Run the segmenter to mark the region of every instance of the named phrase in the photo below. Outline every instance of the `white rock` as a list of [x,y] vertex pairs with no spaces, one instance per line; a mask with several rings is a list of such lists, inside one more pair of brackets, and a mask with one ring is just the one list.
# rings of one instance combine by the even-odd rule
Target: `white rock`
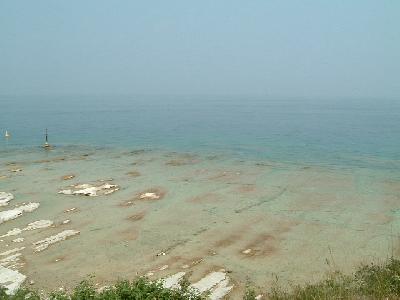
[[79,185],[75,185],[74,188],[81,189],[83,189],[91,187],[91,185],[87,184],[77,184]]
[[12,295],[16,293],[16,292],[26,279],[26,276],[22,274],[17,271],[13,270],[0,266],[0,285],[6,288],[6,293],[10,295]]
[[23,254],[19,253],[15,253],[2,259],[0,259],[0,266],[7,267],[11,265],[12,264],[14,264],[19,261],[20,257]]
[[17,218],[23,214],[23,213],[24,212],[19,209],[11,209],[13,210],[8,210],[0,212],[0,224],[7,221]]
[[31,212],[37,209],[40,205],[40,203],[36,203],[28,202],[30,203],[17,207],[19,209],[23,212]]
[[230,285],[229,287],[229,280],[230,279],[226,278],[225,279],[218,283],[217,285],[210,294],[209,297],[210,300],[218,300],[223,298],[233,289],[233,285]]
[[34,250],[35,252],[39,252],[44,250],[48,248],[51,245],[67,239],[69,237],[74,236],[80,233],[79,231],[73,230],[65,230],[55,235],[49,237],[45,239],[33,243],[34,246],[35,244]]
[[57,193],[62,194],[69,195],[73,195],[92,196],[107,195],[119,190],[119,188],[117,185],[106,183],[105,183],[101,185],[83,184],[74,185],[73,184],[72,189],[67,189],[61,190]]
[[107,189],[116,188],[117,186],[117,185],[106,183],[105,184],[99,187],[99,188],[103,189]]
[[5,192],[0,192],[0,206],[7,206],[11,200],[15,199],[14,198],[13,194]]
[[119,190],[119,188],[113,188],[115,189],[111,189],[104,192],[104,195],[108,195],[115,192]]
[[65,189],[67,190],[61,190],[57,193],[59,194],[72,195],[73,193],[74,192],[70,189]]
[[22,230],[18,228],[15,228],[9,231],[5,234],[0,236],[0,238],[11,236],[14,236],[19,234],[23,231]]
[[61,224],[65,225],[71,222],[72,221],[68,219],[61,222],[63,223]]
[[25,249],[25,247],[21,247],[19,248],[15,248],[11,250],[5,251],[7,252],[0,253],[0,256],[6,256],[13,253],[21,251]]
[[165,288],[172,289],[176,289],[180,287],[179,284],[180,281],[186,273],[184,272],[179,272],[166,278],[162,280],[163,287]]
[[26,227],[21,230],[20,228],[15,228],[9,231],[5,234],[0,236],[0,238],[11,236],[19,235],[20,234],[24,231],[27,231],[49,227],[53,225],[53,222],[49,220],[40,220],[28,224]]
[[97,180],[100,182],[112,181],[115,179],[111,178],[107,178],[109,179],[103,179]]
[[200,280],[196,283],[195,283],[190,286],[196,289],[201,293],[202,293],[209,290],[215,286],[226,278],[226,272],[222,272],[218,271],[220,272],[213,272],[209,274]]
[[64,211],[65,213],[72,212],[78,209],[76,207],[72,207],[74,208],[67,209]]
[[28,204],[20,206],[10,210],[2,211],[0,213],[0,224],[7,221],[17,218],[23,214],[25,212],[31,212],[38,208],[41,205],[38,203],[28,203]]
[[49,227],[53,225],[53,221],[49,220],[39,220],[28,224],[27,227],[24,228],[23,231],[28,231],[32,230],[41,229]]
[[147,192],[142,194],[138,197],[141,199],[150,199],[155,200],[160,198],[160,196],[153,192]]
[[247,249],[241,252],[244,254],[250,254],[252,250],[253,249]]

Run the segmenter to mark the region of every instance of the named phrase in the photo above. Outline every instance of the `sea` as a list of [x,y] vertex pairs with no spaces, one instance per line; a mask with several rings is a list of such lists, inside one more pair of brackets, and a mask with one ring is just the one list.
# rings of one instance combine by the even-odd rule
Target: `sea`
[[[0,235],[39,220],[51,220],[54,224],[48,228],[23,231],[19,235],[23,240],[14,241],[18,236],[3,236],[0,241],[0,254],[16,247],[21,255],[12,263],[4,266],[17,270],[43,290],[71,287],[91,274],[99,287],[119,280],[145,276],[155,280],[181,272],[190,274],[189,280],[194,282],[217,270],[225,270],[232,283],[231,297],[239,299],[248,283],[265,291],[277,281],[283,284],[314,282],[336,269],[349,274],[360,264],[381,261],[399,253],[400,202],[400,99],[316,99],[274,98],[262,96],[118,95],[4,96],[0,97],[0,192],[12,193],[14,197],[0,212],[31,202],[40,203],[40,208],[0,224]],[[99,185],[105,182],[118,186],[115,192],[93,197],[58,193],[63,190],[85,184]],[[79,231],[79,235],[50,245],[43,251],[35,251],[34,243],[69,229]],[[51,148],[43,148],[46,128]],[[151,199],[145,196],[152,193],[158,197]],[[3,137],[7,129],[11,137]]]

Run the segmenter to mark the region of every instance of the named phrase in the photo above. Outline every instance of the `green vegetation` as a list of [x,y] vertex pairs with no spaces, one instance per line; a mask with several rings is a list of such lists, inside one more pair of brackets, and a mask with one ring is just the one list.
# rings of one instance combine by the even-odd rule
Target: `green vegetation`
[[[52,300],[153,300],[157,299],[162,300],[172,299],[177,300],[201,300],[205,299],[204,296],[199,295],[196,291],[190,288],[186,280],[181,281],[182,288],[179,290],[169,289],[163,288],[161,283],[151,282],[144,278],[140,278],[132,282],[126,281],[120,281],[112,287],[99,292],[95,288],[93,284],[88,280],[82,281],[71,293],[61,292],[54,292],[50,294],[49,299]],[[24,289],[20,289],[15,296],[9,296],[5,294],[4,290],[0,290],[0,299],[9,300],[41,300],[37,293]]]
[[[287,289],[275,285],[269,292],[265,293],[268,299],[276,300],[297,299],[367,299],[400,299],[400,260],[392,258],[382,265],[374,264],[364,265],[360,267],[351,275],[345,275],[339,272],[335,272],[331,274],[325,279],[315,284],[297,285]],[[101,291],[97,291],[92,283],[86,280],[82,282],[70,293],[62,292],[53,292],[48,299],[53,300],[153,300],[158,299],[162,300],[166,299],[183,300],[204,300],[206,296],[199,295],[197,292],[189,287],[189,283],[185,278],[181,283],[183,289],[177,290],[164,289],[160,283],[151,282],[144,278],[140,278],[132,282],[126,281],[120,281],[112,287]],[[9,300],[42,300],[37,293],[26,289],[19,290],[15,296],[7,296],[4,289],[0,289],[0,299]],[[244,296],[244,300],[254,300],[257,294],[253,289],[248,288]]]
[[268,299],[276,300],[297,299],[388,299],[400,299],[400,260],[392,258],[382,265],[374,264],[364,265],[358,268],[356,272],[351,275],[344,275],[338,271],[330,275],[326,279],[314,284],[309,284],[301,286],[293,286],[289,291],[275,286],[268,294]]

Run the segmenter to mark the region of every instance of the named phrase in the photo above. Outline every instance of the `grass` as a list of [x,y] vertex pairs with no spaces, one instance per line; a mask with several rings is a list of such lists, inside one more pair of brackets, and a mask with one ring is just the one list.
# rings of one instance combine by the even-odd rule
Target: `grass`
[[[288,288],[279,287],[278,285],[273,286],[269,291],[265,293],[268,299],[275,300],[279,300],[296,299],[300,300],[325,299],[400,299],[400,260],[393,258],[389,258],[384,264],[377,264],[361,265],[352,275],[345,275],[339,272],[335,272],[331,274],[324,279],[316,283],[303,285],[295,285]],[[206,295],[200,295],[194,290],[189,287],[189,282],[185,279],[181,282],[182,288],[179,290],[172,290],[163,288],[161,283],[151,282],[144,278],[139,278],[133,281],[121,281],[109,288],[102,291],[97,291],[92,283],[87,280],[83,281],[70,292],[54,292],[46,299],[55,300],[160,300],[168,299],[179,300],[202,300],[206,299]],[[6,295],[5,290],[0,288],[0,299],[9,300],[44,300],[36,292],[22,288],[13,296]],[[257,294],[252,288],[247,288],[243,300],[254,300]]]
[[400,260],[394,258],[390,258],[383,264],[376,264],[362,265],[352,275],[345,275],[339,272],[334,272],[322,281],[312,284],[301,285],[292,286],[289,290],[276,286],[272,288],[268,295],[268,299],[275,300],[298,299],[298,300],[315,299],[400,299]]

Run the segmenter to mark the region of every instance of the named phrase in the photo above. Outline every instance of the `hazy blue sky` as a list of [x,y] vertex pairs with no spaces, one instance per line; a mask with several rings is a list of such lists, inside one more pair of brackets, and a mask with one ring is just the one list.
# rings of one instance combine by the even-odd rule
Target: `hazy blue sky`
[[181,94],[248,94],[297,97],[400,97],[400,0],[314,0],[274,0],[224,1],[220,0],[178,1],[171,0],[121,1],[37,1],[0,0],[0,94],[86,93]]

